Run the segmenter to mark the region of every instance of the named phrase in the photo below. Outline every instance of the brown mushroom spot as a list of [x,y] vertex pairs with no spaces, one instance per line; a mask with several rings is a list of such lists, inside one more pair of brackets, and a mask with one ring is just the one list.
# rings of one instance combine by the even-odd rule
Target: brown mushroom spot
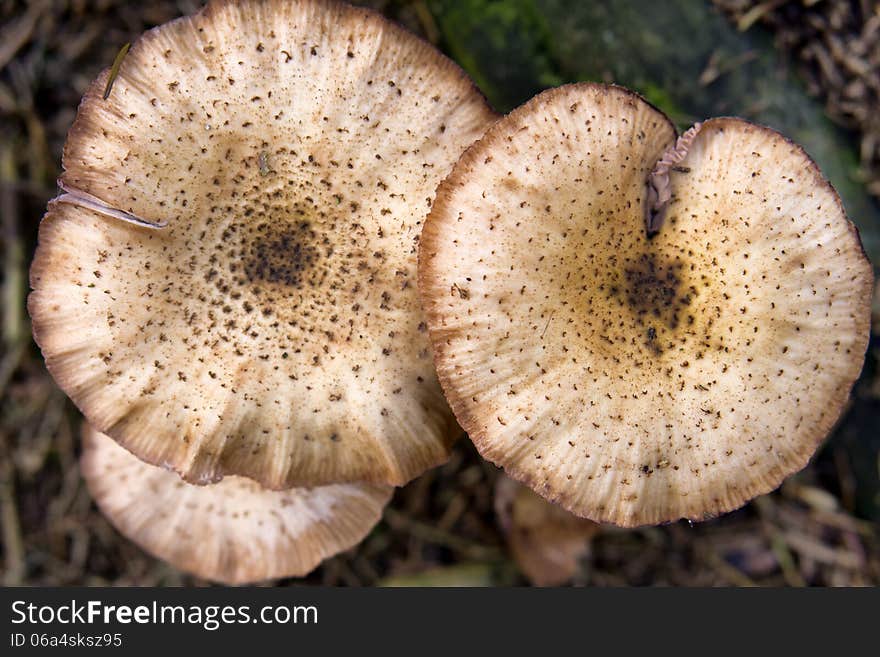
[[[497,304],[513,324],[521,313],[520,304],[523,299],[532,300],[531,310],[541,310],[533,322],[537,338],[549,348],[561,337],[572,360],[587,365],[580,353],[614,367],[621,362],[630,362],[643,372],[630,371],[631,380],[669,377],[671,363],[676,371],[692,359],[682,359],[683,350],[693,348],[697,359],[708,349],[724,350],[724,336],[719,334],[718,325],[723,316],[729,316],[728,306],[710,292],[714,283],[727,277],[712,254],[718,239],[710,232],[699,228],[701,248],[695,248],[691,242],[661,234],[649,239],[642,227],[633,221],[640,198],[631,198],[639,189],[612,189],[599,195],[608,206],[595,210],[595,203],[585,205],[579,183],[555,186],[556,202],[544,211],[544,221],[555,230],[543,230],[526,242],[534,255],[510,266],[504,276],[530,276],[519,295],[502,296]],[[526,178],[507,176],[503,185],[515,196],[525,196],[534,185]],[[666,229],[672,234],[680,222],[674,211]],[[520,248],[514,239],[505,250]],[[554,297],[559,299],[556,309],[550,309]],[[640,170],[636,170],[632,180],[638,181]],[[579,207],[580,213],[567,211]]]
[[626,304],[642,323],[653,323],[655,319],[662,325],[674,330],[679,324],[679,312],[690,304],[691,300],[689,296],[680,294],[682,279],[682,264],[677,262],[667,263],[658,262],[657,256],[652,253],[647,253],[638,258],[632,265],[625,268],[624,275],[627,283]]
[[644,246],[645,252],[634,258],[626,257],[622,275],[615,269],[606,270],[611,281],[606,287],[610,298],[617,301],[621,307],[632,318],[632,322],[620,328],[627,332],[627,338],[637,334],[643,336],[642,344],[656,355],[660,355],[672,340],[682,322],[691,327],[695,323],[692,310],[695,299],[699,293],[696,287],[689,284],[688,272],[681,258],[667,258],[652,251],[650,242]]
[[[301,221],[292,225],[285,223],[260,223],[251,232],[255,238],[242,245],[243,267],[248,281],[254,283],[261,281],[282,284],[292,288],[299,288],[304,279],[313,285],[319,282],[308,277],[309,271],[316,262],[319,255],[314,243],[316,234],[307,221]],[[328,249],[328,256],[332,255],[332,249]]]

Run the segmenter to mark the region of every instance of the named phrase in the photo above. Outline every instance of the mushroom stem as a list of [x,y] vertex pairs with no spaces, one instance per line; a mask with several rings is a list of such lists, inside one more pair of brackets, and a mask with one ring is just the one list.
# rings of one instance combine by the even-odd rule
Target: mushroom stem
[[84,191],[69,187],[59,179],[56,183],[65,193],[54,199],[59,202],[67,203],[90,209],[103,215],[119,219],[143,227],[154,229],[160,229],[166,227],[168,222],[152,222],[125,211],[109,206],[96,197]]
[[647,193],[645,211],[646,232],[649,238],[654,236],[662,226],[671,197],[669,172],[685,158],[691,145],[702,127],[702,123],[696,123],[678,138],[674,145],[667,149],[660,158],[647,178]]

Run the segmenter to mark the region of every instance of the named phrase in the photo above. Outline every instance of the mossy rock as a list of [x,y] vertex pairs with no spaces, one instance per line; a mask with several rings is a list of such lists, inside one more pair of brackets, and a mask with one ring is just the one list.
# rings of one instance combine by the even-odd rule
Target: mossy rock
[[637,91],[666,112],[682,129],[706,117],[736,115],[775,128],[806,148],[842,196],[849,215],[860,230],[864,245],[875,266],[880,260],[880,208],[857,179],[858,162],[854,139],[827,119],[821,103],[807,94],[804,86],[789,69],[767,33],[757,28],[742,34],[709,3],[692,0],[626,0],[611,2],[576,2],[569,0],[429,0],[428,4],[439,29],[442,47],[469,72],[497,110],[506,112],[545,88],[569,82],[588,80],[618,83]]

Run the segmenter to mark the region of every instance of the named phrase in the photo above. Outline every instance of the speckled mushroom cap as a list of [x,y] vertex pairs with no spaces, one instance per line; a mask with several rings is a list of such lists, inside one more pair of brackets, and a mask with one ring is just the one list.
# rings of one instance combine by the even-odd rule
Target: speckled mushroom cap
[[[481,134],[494,115],[464,73],[431,46],[372,12],[326,1],[214,2],[200,12],[149,31],[132,46],[105,101],[106,70],[87,91],[65,147],[61,185],[70,193],[51,203],[41,225],[38,249],[32,267],[29,306],[35,336],[54,378],[94,425],[146,461],[175,468],[188,481],[205,483],[227,474],[245,475],[273,488],[355,481],[401,484],[444,460],[458,431],[435,377],[416,289],[417,241],[437,185],[465,147]],[[150,228],[124,221],[127,215],[165,228]]]
[[202,486],[187,484],[175,472],[145,463],[107,437],[87,425],[83,429],[82,474],[99,508],[119,531],[147,551],[179,569],[213,581],[235,584],[284,577],[305,576],[326,558],[353,547],[364,538],[381,518],[382,510],[389,501],[394,488],[368,484],[342,484],[277,491],[264,489],[250,479],[230,475],[218,483]]
[[580,516],[627,526],[706,518],[741,506],[805,465],[836,420],[861,367],[868,338],[872,272],[853,225],[847,220],[838,196],[803,150],[772,130],[732,118],[708,120],[693,139],[687,156],[670,171],[671,200],[662,229],[649,241],[645,223],[646,178],[662,154],[676,142],[670,120],[638,96],[618,87],[578,84],[544,92],[494,125],[480,142],[469,148],[440,188],[420,242],[420,287],[440,380],[455,413],[482,454],[545,497]]

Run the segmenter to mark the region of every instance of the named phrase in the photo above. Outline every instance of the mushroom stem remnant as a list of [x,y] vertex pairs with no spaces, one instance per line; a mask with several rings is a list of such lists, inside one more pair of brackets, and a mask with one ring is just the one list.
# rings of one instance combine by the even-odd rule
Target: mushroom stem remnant
[[57,184],[65,193],[54,199],[59,202],[72,204],[92,210],[100,214],[114,218],[143,227],[154,229],[160,229],[167,226],[167,222],[152,222],[125,211],[108,206],[96,197],[86,192],[69,187],[62,180],[58,180]]
[[702,123],[696,123],[678,138],[672,147],[665,151],[647,178],[647,193],[645,211],[646,232],[649,238],[655,235],[663,224],[668,206],[671,199],[671,190],[669,176],[670,171],[685,158],[691,145],[702,127]]

